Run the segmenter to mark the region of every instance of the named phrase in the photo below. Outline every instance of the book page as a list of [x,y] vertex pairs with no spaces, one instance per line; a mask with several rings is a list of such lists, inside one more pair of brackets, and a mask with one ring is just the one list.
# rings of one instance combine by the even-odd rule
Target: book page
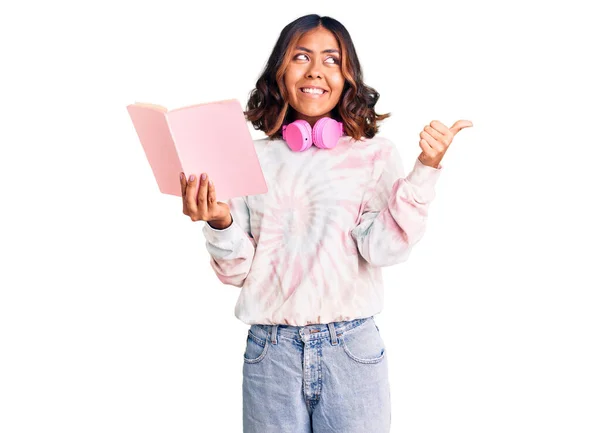
[[170,129],[186,177],[192,174],[198,176],[202,173],[207,173],[210,179],[214,182],[217,201],[224,201],[230,198],[266,193],[268,189],[251,135],[239,101],[234,99],[227,101],[220,101],[215,103],[199,104],[181,109],[170,111],[166,115]]
[[132,104],[127,107],[129,113],[137,134],[153,173],[160,191],[167,194],[177,195],[181,196],[181,188],[179,178],[179,173],[183,171],[177,150],[173,141],[167,120],[164,112],[153,108],[137,104]]
[[209,102],[190,105],[177,108],[167,111],[172,112],[187,109],[189,109],[202,106],[214,104],[228,104],[232,102],[232,101],[236,101],[237,103],[237,100],[233,99],[227,99],[229,100],[215,101]]
[[165,113],[168,111],[166,107],[156,104],[147,103],[139,102],[135,102],[133,105],[135,106],[153,109],[158,111],[165,112]]

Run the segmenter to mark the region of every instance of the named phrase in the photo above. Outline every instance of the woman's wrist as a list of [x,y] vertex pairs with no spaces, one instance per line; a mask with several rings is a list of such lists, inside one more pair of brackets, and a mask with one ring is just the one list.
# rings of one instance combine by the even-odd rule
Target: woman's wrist
[[222,230],[227,228],[232,224],[233,220],[231,214],[230,214],[223,220],[214,220],[206,222],[211,226],[211,227],[215,229]]

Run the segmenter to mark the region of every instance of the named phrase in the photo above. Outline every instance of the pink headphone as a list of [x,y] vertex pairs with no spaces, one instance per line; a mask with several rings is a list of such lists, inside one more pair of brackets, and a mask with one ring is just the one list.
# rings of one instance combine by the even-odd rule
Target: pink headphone
[[301,152],[311,147],[313,143],[318,147],[322,149],[330,149],[336,146],[339,139],[344,133],[343,128],[343,124],[331,118],[325,117],[318,120],[312,129],[309,123],[304,120],[297,120],[287,125],[283,126],[282,134],[284,139],[292,151]]

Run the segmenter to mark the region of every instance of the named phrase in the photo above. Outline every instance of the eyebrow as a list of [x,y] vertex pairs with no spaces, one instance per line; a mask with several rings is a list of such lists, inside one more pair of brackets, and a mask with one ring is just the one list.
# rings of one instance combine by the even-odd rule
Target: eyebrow
[[[340,53],[338,50],[334,49],[328,49],[324,50],[320,53],[334,53],[339,55]],[[307,48],[300,46],[296,47],[297,51],[298,50],[307,52],[311,54],[313,53],[313,51]]]

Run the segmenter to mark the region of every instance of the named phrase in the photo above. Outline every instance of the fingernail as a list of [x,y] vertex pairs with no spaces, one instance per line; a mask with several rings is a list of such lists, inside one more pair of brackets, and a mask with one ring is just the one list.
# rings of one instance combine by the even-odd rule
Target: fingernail
[[180,173],[180,179],[183,180],[184,178],[184,174],[182,173]]
[[206,175],[204,172],[201,176],[202,180],[205,180],[206,179]]
[[195,175],[191,175],[190,177],[190,181],[193,182],[195,179]]
[[209,184],[212,188],[213,184],[213,181],[211,180],[209,182]]

